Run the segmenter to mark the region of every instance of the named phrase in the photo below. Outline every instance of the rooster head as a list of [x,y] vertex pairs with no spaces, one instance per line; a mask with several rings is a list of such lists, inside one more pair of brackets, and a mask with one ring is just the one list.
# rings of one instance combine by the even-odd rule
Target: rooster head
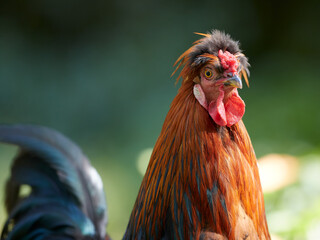
[[215,123],[221,126],[226,126],[230,127],[240,121],[245,111],[245,105],[238,93],[237,89],[242,87],[242,83],[241,79],[243,76],[249,87],[248,78],[249,72],[248,70],[249,64],[247,59],[240,49],[237,41],[232,40],[229,35],[214,29],[210,34],[198,34],[205,37],[195,42],[193,46],[180,56],[176,63],[178,65],[176,70],[182,66],[184,66],[178,78],[182,77],[184,83],[193,81],[193,94],[198,101],[208,112]]

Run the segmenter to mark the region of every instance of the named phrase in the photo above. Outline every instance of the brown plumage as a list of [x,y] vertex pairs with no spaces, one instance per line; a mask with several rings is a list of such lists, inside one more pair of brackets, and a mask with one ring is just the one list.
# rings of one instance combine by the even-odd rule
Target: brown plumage
[[238,95],[237,89],[242,86],[239,77],[243,76],[246,80],[249,66],[247,59],[239,48],[238,43],[234,41],[227,35],[218,31],[214,31],[210,34],[203,34],[204,38],[200,39],[177,60],[178,68],[183,67],[179,76],[183,79],[182,84],[177,95],[173,101],[154,149],[133,210],[129,222],[124,239],[266,239],[270,239],[264,209],[264,203],[255,154],[249,136],[241,119],[244,112],[244,103]]

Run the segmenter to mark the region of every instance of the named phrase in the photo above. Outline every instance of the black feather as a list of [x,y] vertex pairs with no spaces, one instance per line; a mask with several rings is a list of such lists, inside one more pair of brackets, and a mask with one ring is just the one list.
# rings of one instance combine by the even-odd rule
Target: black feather
[[[105,198],[101,178],[80,149],[73,143],[61,134],[53,130],[43,127],[27,125],[15,125],[11,126],[3,125],[0,129],[0,142],[12,144],[19,146],[21,150],[14,160],[11,170],[11,175],[6,184],[6,208],[9,215],[2,232],[1,238],[10,240],[17,239],[21,240],[36,239],[104,239],[107,220]],[[30,195],[22,198],[19,194],[22,185],[29,185],[32,189]]]
[[195,45],[189,56],[190,62],[188,63],[192,66],[193,65],[198,65],[199,63],[203,63],[203,59],[201,59],[201,55],[208,53],[217,56],[220,49],[224,51],[227,51],[234,55],[236,54],[240,54],[238,57],[242,69],[243,69],[249,74],[248,68],[250,65],[246,56],[242,54],[241,55],[242,51],[239,46],[240,44],[239,42],[232,39],[229,34],[227,34],[218,30],[213,30],[208,36],[202,39],[199,43]]

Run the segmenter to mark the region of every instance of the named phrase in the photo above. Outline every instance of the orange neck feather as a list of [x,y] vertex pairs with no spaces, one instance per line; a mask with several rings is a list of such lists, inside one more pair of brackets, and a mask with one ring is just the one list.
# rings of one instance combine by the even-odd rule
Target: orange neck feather
[[134,238],[141,231],[147,236],[157,239],[161,236],[165,236],[189,239],[190,234],[199,238],[201,231],[206,230],[225,235],[229,239],[235,238],[239,214],[239,208],[242,208],[252,221],[257,233],[261,239],[269,237],[265,216],[263,199],[256,159],[249,137],[242,121],[231,127],[220,127],[213,122],[208,113],[196,100],[192,91],[193,81],[184,81],[171,105],[152,155],[137,198],[124,239]]

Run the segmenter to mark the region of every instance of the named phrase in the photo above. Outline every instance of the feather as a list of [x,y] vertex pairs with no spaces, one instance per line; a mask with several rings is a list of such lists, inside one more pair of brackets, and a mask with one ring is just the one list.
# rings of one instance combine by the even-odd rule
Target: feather
[[211,35],[209,34],[207,34],[196,32],[193,33],[201,36],[208,37]]
[[243,76],[248,87],[249,87],[249,82],[247,74],[247,72],[243,69],[241,72]]
[[[100,177],[87,158],[83,154],[78,146],[73,143],[61,134],[48,128],[29,125],[0,125],[0,142],[16,145],[20,147],[20,152],[15,158],[11,170],[11,175],[6,184],[6,208],[9,216],[3,229],[1,239],[47,239],[48,237],[64,239],[84,239],[88,237],[96,239],[105,239],[105,227],[107,223],[106,206],[102,182]],[[30,185],[32,190],[28,197],[20,197],[19,192],[22,185]]]

